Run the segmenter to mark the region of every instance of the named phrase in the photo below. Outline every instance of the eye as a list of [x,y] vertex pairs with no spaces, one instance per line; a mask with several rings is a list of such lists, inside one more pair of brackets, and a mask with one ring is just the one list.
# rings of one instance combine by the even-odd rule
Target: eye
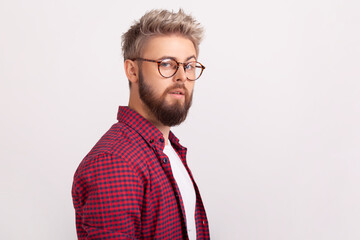
[[188,70],[194,70],[196,66],[196,62],[190,62],[185,64],[185,69]]
[[177,63],[174,60],[170,59],[165,59],[160,62],[160,67],[163,68],[168,68],[170,69],[175,68],[177,67]]

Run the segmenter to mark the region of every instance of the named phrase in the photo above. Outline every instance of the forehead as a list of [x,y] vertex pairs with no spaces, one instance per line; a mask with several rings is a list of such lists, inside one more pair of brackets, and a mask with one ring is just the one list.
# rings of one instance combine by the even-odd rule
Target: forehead
[[142,58],[158,59],[164,57],[173,57],[179,61],[185,60],[191,56],[196,56],[196,50],[192,41],[180,35],[176,34],[166,35],[154,36],[149,38],[144,45],[142,53]]

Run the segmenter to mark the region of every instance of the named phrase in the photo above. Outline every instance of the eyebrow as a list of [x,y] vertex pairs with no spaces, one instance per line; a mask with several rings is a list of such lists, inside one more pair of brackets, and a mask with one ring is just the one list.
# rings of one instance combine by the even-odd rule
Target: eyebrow
[[[178,60],[174,57],[170,56],[164,56],[160,58],[159,59],[159,60],[170,59],[177,61]],[[196,55],[191,55],[193,56],[188,56],[190,57],[186,58],[185,62],[188,61],[193,58],[196,60],[197,60],[195,56]]]

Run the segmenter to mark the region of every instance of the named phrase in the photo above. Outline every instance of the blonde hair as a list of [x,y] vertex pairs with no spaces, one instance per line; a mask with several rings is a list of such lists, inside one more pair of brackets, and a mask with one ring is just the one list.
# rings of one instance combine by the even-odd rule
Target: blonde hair
[[183,10],[181,9],[176,13],[165,10],[154,9],[146,13],[140,20],[135,22],[126,33],[122,34],[122,48],[124,59],[133,59],[141,56],[142,49],[146,41],[153,36],[171,34],[179,34],[192,41],[196,50],[197,56],[199,53],[199,45],[203,37],[204,29],[191,15],[185,14]]

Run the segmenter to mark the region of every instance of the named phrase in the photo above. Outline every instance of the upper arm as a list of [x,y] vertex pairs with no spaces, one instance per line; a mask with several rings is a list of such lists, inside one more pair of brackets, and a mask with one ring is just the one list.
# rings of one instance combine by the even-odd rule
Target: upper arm
[[144,188],[143,183],[139,175],[129,163],[116,156],[109,154],[102,154],[81,166],[77,171],[74,178],[73,191],[73,198],[76,211],[76,222],[79,239],[115,239],[136,239],[141,237],[141,212]]

